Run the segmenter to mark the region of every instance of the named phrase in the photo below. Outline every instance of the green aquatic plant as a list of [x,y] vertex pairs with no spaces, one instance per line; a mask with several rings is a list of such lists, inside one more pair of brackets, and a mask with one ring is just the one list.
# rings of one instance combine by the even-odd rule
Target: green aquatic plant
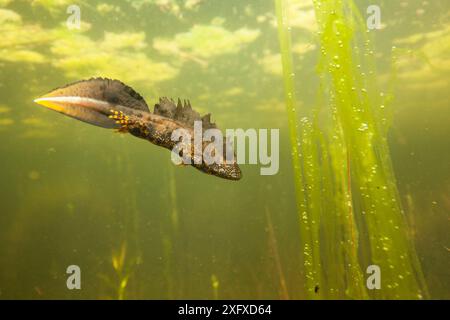
[[[317,68],[319,79],[319,100],[311,110],[297,110],[297,102],[295,94],[294,69],[291,50],[287,0],[275,0],[277,14],[287,108],[291,140],[297,200],[299,213],[305,288],[308,298],[424,298],[427,294],[421,270],[411,239],[407,235],[407,226],[399,197],[387,142],[388,116],[385,106],[387,101],[383,100],[376,85],[373,51],[361,17],[352,1],[332,0],[313,0],[317,23],[319,28],[320,56]],[[380,290],[368,290],[366,286],[366,270],[371,265],[379,266],[382,274],[382,285]]]
[[[120,241],[113,250],[112,257],[112,265],[115,272],[115,276],[113,289],[118,300],[122,300],[135,293],[137,287],[130,288],[130,281],[137,276],[137,272],[139,267],[142,262],[142,255],[140,243],[140,211],[137,204],[136,194],[131,194],[120,202],[118,206],[119,212],[123,212],[120,218],[122,220],[120,224],[123,228],[121,228],[121,234],[119,237]],[[126,165],[130,159],[130,155],[116,155],[114,163],[115,170],[123,177],[133,177],[135,174],[132,167]],[[124,193],[125,191],[134,188],[135,181],[131,178],[126,178],[121,181],[121,187]]]
[[214,274],[212,274],[211,277],[211,288],[212,286],[214,300],[218,300],[219,298],[219,289],[220,283],[218,277]]
[[302,256],[304,260],[305,287],[310,288],[314,287],[318,281],[317,277],[320,273],[320,265],[313,264],[312,257],[312,243],[307,220],[306,209],[306,199],[304,196],[303,177],[300,160],[299,139],[299,135],[297,123],[296,101],[294,79],[294,69],[291,51],[292,50],[291,39],[288,20],[288,9],[285,0],[275,0],[276,11],[278,26],[278,31],[281,53],[286,104],[290,137],[295,186],[295,190],[300,219],[300,235],[304,251]]
[[127,241],[123,241],[117,249],[113,250],[111,257],[111,262],[114,273],[114,277],[106,273],[98,273],[97,276],[103,283],[107,285],[108,291],[112,292],[111,298],[119,300],[123,300],[128,297],[127,292],[130,280],[136,274],[136,268],[140,263],[140,256],[133,255],[129,253],[129,246]]
[[171,163],[167,167],[168,177],[167,182],[169,206],[169,213],[163,223],[165,227],[163,233],[164,273],[164,277],[166,281],[168,299],[175,299],[180,289],[180,281],[182,281],[182,277],[177,272],[177,244],[179,240],[179,212],[177,202],[177,189],[174,168]]
[[278,243],[277,239],[273,225],[271,215],[268,208],[265,208],[267,224],[268,242],[269,250],[274,261],[275,266],[279,281],[279,295],[281,299],[285,300],[289,300],[289,293],[287,288],[286,281],[282,265],[278,248]]
[[112,264],[115,271],[117,275],[118,280],[117,289],[117,299],[123,300],[125,296],[125,291],[128,284],[128,281],[131,273],[127,270],[125,270],[125,261],[127,245],[124,241],[121,246],[119,251],[112,254]]

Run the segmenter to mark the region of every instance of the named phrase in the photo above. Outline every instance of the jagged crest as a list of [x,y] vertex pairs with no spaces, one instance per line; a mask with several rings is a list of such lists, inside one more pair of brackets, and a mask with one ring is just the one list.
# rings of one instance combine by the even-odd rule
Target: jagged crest
[[[45,96],[71,96],[86,97],[108,102],[114,105],[121,105],[130,108],[147,112],[151,112],[142,96],[129,86],[118,80],[105,78],[91,78],[87,80],[77,81],[51,91]],[[193,110],[189,101],[184,100],[183,104],[179,98],[177,104],[171,99],[164,97],[159,99],[159,103],[155,104],[154,113],[180,122],[192,128],[195,121],[201,121],[204,129],[216,128],[215,123],[211,123],[211,117],[209,113],[202,117],[197,111]]]
[[216,124],[211,122],[211,114],[207,114],[202,117],[197,111],[193,110],[189,100],[184,100],[183,104],[179,98],[177,104],[175,104],[174,100],[163,97],[159,99],[159,103],[154,105],[154,113],[165,117],[170,118],[183,123],[190,127],[194,127],[194,121],[202,121],[202,125],[204,129],[216,128]]

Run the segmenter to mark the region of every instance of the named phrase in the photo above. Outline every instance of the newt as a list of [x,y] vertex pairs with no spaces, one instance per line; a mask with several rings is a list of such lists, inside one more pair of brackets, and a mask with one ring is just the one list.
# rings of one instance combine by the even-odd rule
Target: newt
[[[78,81],[53,90],[41,97],[34,100],[37,104],[89,124],[130,134],[136,137],[144,139],[158,146],[171,150],[175,147],[178,142],[172,139],[172,133],[177,129],[186,129],[192,138],[187,154],[181,156],[191,159],[190,164],[197,169],[205,173],[229,180],[241,180],[242,174],[235,157],[230,161],[226,161],[225,153],[227,149],[224,142],[222,161],[212,163],[202,160],[195,159],[194,142],[194,121],[201,121],[203,129],[217,128],[215,123],[211,123],[211,115],[207,114],[203,116],[193,109],[189,101],[182,102],[179,98],[177,103],[165,97],[159,99],[155,105],[152,113],[142,96],[129,86],[118,80],[103,78],[90,78],[92,79]],[[206,141],[201,141],[202,152],[208,144]]]

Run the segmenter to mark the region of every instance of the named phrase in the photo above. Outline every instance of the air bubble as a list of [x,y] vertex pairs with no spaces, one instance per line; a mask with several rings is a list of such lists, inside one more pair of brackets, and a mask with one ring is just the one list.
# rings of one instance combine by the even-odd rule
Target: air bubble
[[359,126],[358,130],[363,132],[367,130],[368,130],[368,124],[364,123],[362,123],[360,127]]

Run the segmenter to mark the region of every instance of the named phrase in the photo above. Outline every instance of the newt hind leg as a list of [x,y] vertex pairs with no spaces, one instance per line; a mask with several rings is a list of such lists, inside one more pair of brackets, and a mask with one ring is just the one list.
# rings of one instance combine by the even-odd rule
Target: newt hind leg
[[111,119],[114,119],[116,123],[120,125],[120,129],[119,127],[116,132],[121,133],[128,133],[130,128],[129,126],[131,123],[129,117],[126,115],[121,111],[110,110],[111,114],[111,115],[107,116]]

